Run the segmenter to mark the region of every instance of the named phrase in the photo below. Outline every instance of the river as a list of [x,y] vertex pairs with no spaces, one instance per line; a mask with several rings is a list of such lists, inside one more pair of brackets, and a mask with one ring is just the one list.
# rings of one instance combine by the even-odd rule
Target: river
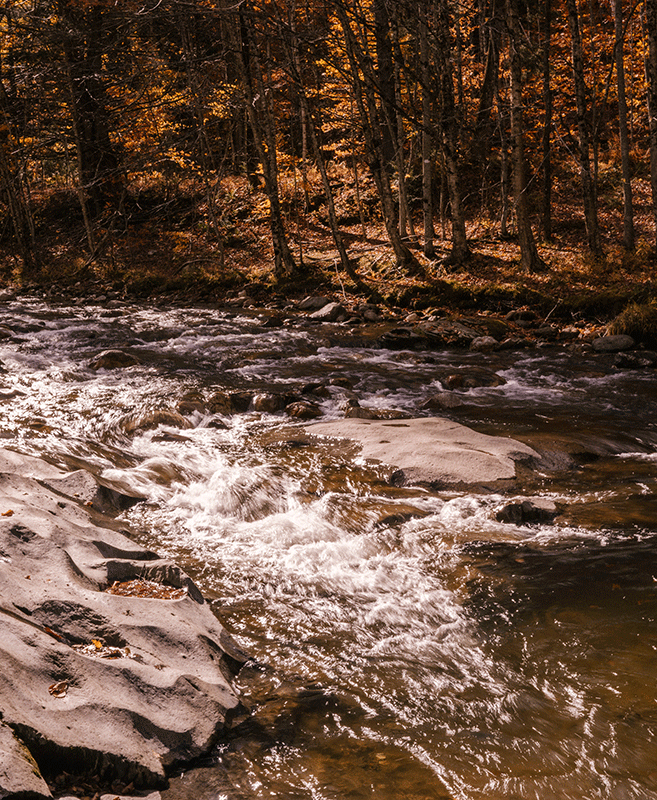
[[[266,312],[120,304],[57,306],[24,297],[0,305],[0,444],[73,468],[83,466],[147,498],[123,513],[139,542],[173,558],[196,579],[222,622],[253,658],[239,676],[239,687],[253,711],[202,765],[174,778],[163,799],[234,800],[267,798],[328,800],[457,798],[461,800],[573,800],[657,798],[657,631],[657,442],[655,369],[616,369],[612,357],[552,347],[486,354],[452,350],[387,350],[356,329],[301,320],[271,327]],[[527,479],[521,493],[549,497],[563,510],[553,523],[529,526],[498,522],[495,512],[506,498],[489,492],[468,493],[391,485],[382,467],[362,462],[329,440],[307,441],[283,413],[212,414],[204,404],[216,391],[282,392],[312,385],[325,419],[338,418],[350,396],[365,406],[426,416],[425,402],[439,391],[445,375],[484,371],[500,380],[453,393],[459,404],[441,413],[485,433],[513,436],[554,454],[554,468]],[[108,347],[135,353],[141,363],[124,369],[92,370],[89,360]],[[181,399],[188,400],[184,427],[173,418],[149,425],[157,409],[175,410]]]

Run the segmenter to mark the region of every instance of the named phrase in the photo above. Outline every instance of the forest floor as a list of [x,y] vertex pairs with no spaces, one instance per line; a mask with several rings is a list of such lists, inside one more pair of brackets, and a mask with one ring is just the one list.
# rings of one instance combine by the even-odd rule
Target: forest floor
[[584,225],[576,192],[563,188],[554,205],[552,240],[537,242],[547,269],[530,275],[520,270],[518,246],[513,237],[500,237],[499,222],[473,211],[467,226],[472,257],[457,268],[444,266],[450,245],[437,223],[436,258],[428,259],[410,237],[408,242],[421,267],[414,275],[405,274],[396,264],[383,229],[374,212],[367,218],[345,220],[342,233],[359,277],[370,293],[362,291],[343,272],[322,206],[301,211],[302,202],[292,197],[286,206],[289,240],[298,267],[295,275],[277,280],[273,277],[273,258],[266,200],[242,179],[228,178],[222,188],[221,213],[212,220],[219,235],[213,234],[201,193],[181,186],[171,196],[147,187],[131,199],[124,217],[102,220],[95,230],[97,256],[92,259],[74,191],[58,191],[42,199],[37,215],[41,270],[25,276],[9,241],[0,241],[0,285],[67,295],[108,294],[138,298],[169,297],[178,301],[219,303],[246,288],[259,300],[295,300],[307,294],[324,294],[351,305],[375,298],[389,307],[455,314],[476,310],[503,313],[523,306],[564,321],[608,322],[629,303],[657,300],[655,235],[648,181],[636,181],[635,195],[636,250],[628,254],[622,247],[622,198],[617,190],[608,190],[599,203],[605,258],[596,260],[586,253]]

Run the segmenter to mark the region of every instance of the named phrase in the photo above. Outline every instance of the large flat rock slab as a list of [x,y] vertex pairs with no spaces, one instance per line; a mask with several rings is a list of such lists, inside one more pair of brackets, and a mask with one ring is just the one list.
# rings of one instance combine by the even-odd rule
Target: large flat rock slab
[[402,472],[404,483],[418,483],[436,486],[487,485],[516,479],[517,462],[539,460],[539,454],[529,446],[514,439],[483,434],[445,418],[430,417],[384,421],[353,418],[317,423],[305,427],[308,433],[350,440],[358,444],[362,457],[394,466]]
[[[206,754],[226,730],[240,702],[230,680],[245,658],[222,627],[194,583],[178,566],[139,546],[123,532],[102,525],[103,517],[93,511],[94,481],[77,473],[65,473],[39,460],[0,449],[0,796],[51,797],[45,778],[51,782],[61,772],[95,775],[101,786],[118,782],[140,788],[165,786],[168,770]],[[117,582],[157,588],[153,597],[141,592],[114,593],[106,591]]]

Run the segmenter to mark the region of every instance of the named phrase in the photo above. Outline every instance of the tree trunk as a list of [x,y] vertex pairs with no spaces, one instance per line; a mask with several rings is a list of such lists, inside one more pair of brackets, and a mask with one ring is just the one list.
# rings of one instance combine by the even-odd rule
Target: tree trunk
[[278,181],[278,170],[275,135],[260,63],[253,40],[253,34],[244,15],[240,14],[240,34],[241,42],[239,63],[242,82],[246,97],[246,106],[254,142],[263,170],[264,186],[270,205],[270,226],[274,256],[274,276],[279,280],[290,275],[296,271],[296,265],[287,240],[280,201]]
[[512,143],[514,196],[516,219],[522,266],[525,271],[532,272],[544,269],[545,265],[538,254],[531,225],[526,173],[524,108],[522,78],[522,63],[520,54],[521,40],[521,30],[518,11],[517,0],[508,0],[510,39],[509,46],[510,52],[511,135]]
[[459,127],[454,97],[451,50],[448,39],[450,27],[447,0],[439,0],[436,39],[436,52],[441,94],[441,112],[440,121],[446,178],[451,208],[452,232],[452,249],[447,261],[451,264],[461,264],[471,255],[467,240],[464,209],[462,201],[460,171],[458,166],[459,156]]
[[426,14],[423,1],[418,3],[422,91],[422,123],[421,140],[422,162],[422,197],[423,219],[423,252],[429,258],[435,258],[434,238],[433,201],[432,137],[430,132],[432,128],[432,114],[431,95],[428,88],[430,80],[429,46]]
[[80,17],[80,12],[64,3],[62,13],[67,25],[71,26],[74,35],[68,35],[63,46],[69,83],[69,101],[78,161],[80,191],[85,197],[81,200],[83,212],[94,218],[100,215],[107,206],[116,207],[118,198],[122,195],[123,178],[116,149],[110,137],[110,131],[106,88],[103,80],[104,64],[108,49],[108,33],[113,25],[100,5],[90,6]]
[[601,239],[597,215],[597,202],[594,182],[591,173],[590,144],[591,140],[590,127],[587,110],[582,41],[576,0],[566,0],[572,48],[572,65],[577,113],[579,141],[579,155],[580,177],[588,245],[591,252],[598,257],[603,255]]
[[34,223],[29,200],[29,195],[20,168],[15,162],[14,153],[18,149],[11,133],[11,105],[1,82],[0,83],[0,96],[4,112],[0,121],[0,195],[4,194],[9,212],[15,239],[23,264],[23,272],[26,277],[35,273],[37,269],[36,242]]
[[623,239],[624,247],[628,250],[633,250],[635,246],[635,236],[631,178],[629,134],[628,130],[624,59],[624,43],[622,9],[622,0],[614,0],[615,44],[615,55],[619,118],[619,136],[621,156],[623,195]]
[[543,57],[543,99],[545,110],[545,118],[542,135],[542,175],[543,179],[542,192],[541,223],[542,232],[545,240],[549,242],[552,238],[552,223],[551,208],[552,186],[552,161],[551,146],[553,118],[553,113],[550,57],[552,28],[551,24],[552,4],[551,0],[545,0],[544,4]]
[[506,106],[506,102],[501,98],[499,86],[497,87],[496,97],[498,112],[498,119],[500,143],[500,236],[504,239],[509,238],[509,211],[510,183],[510,173],[508,149],[508,122],[509,114]]
[[372,7],[374,18],[374,33],[376,49],[376,79],[378,92],[381,98],[380,117],[381,147],[384,167],[392,173],[392,165],[395,160],[397,148],[395,124],[395,86],[393,53],[390,29],[390,20],[386,0],[372,0]]
[[652,194],[654,227],[657,247],[657,0],[645,0],[646,24],[648,43],[645,66],[647,79],[648,89],[649,142],[650,158],[651,186]]

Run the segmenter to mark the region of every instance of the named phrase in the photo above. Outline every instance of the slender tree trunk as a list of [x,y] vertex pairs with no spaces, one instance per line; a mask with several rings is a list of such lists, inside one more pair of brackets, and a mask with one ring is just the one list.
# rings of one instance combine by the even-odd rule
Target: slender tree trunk
[[400,235],[405,239],[410,233],[411,239],[416,240],[415,231],[409,203],[406,178],[405,137],[404,119],[401,110],[401,78],[399,68],[396,64],[395,73],[395,94],[396,106],[395,110],[396,132],[396,164],[398,180],[399,224]]
[[203,106],[203,93],[198,72],[196,48],[189,22],[189,12],[187,8],[184,14],[179,14],[178,22],[181,38],[188,92],[190,97],[196,123],[199,159],[201,166],[203,183],[205,189],[207,210],[210,221],[210,227],[212,234],[217,241],[221,241],[221,232],[215,209],[215,187],[213,187],[213,175],[216,167],[213,149],[208,134],[206,122],[206,117]]
[[646,26],[648,44],[645,67],[646,71],[648,90],[649,142],[651,183],[655,237],[657,247],[657,0],[645,0]]
[[432,155],[433,145],[431,133],[432,126],[432,112],[431,95],[429,91],[430,79],[429,46],[426,13],[423,0],[418,3],[420,41],[422,108],[422,123],[421,140],[422,162],[422,197],[423,219],[423,252],[429,258],[434,258],[435,254],[434,241],[435,236],[433,214],[433,180]]
[[552,26],[551,22],[552,8],[552,0],[544,0],[543,51],[543,100],[545,111],[545,117],[542,135],[542,173],[543,181],[542,192],[541,225],[543,235],[546,241],[550,241],[552,237],[552,220],[551,209],[552,187],[552,150],[551,146],[553,119],[553,103],[551,79],[551,42]]
[[474,144],[479,162],[482,166],[486,164],[490,151],[494,129],[494,122],[492,122],[492,111],[499,78],[499,44],[496,33],[492,31],[488,38],[488,49],[479,105],[474,138]]
[[572,48],[572,64],[577,112],[579,141],[579,155],[580,175],[585,221],[589,249],[596,256],[602,256],[603,252],[597,214],[597,202],[594,183],[591,172],[590,144],[591,140],[590,127],[587,110],[582,41],[576,0],[566,0]]
[[67,72],[71,105],[72,128],[75,146],[78,177],[76,189],[85,227],[87,242],[91,257],[95,256],[96,248],[94,232],[89,207],[87,189],[84,182],[85,168],[84,145],[81,131],[82,127],[75,97],[74,81],[72,76],[69,62]]
[[522,267],[529,272],[541,270],[546,266],[538,254],[531,225],[526,173],[524,107],[522,79],[522,63],[520,54],[521,36],[517,0],[508,0],[510,36],[510,60],[511,132],[513,155],[514,200]]
[[508,140],[509,113],[506,107],[506,102],[501,98],[499,87],[496,93],[497,97],[498,119],[500,142],[500,236],[504,239],[509,238],[509,221],[510,173],[508,149],[509,149]]
[[468,245],[461,189],[461,178],[458,164],[459,158],[459,127],[454,98],[453,76],[451,66],[451,50],[448,39],[450,27],[447,0],[439,0],[436,39],[436,52],[441,94],[441,128],[445,170],[451,208],[452,232],[452,249],[447,263],[456,264],[462,263],[470,256],[470,250]]
[[395,160],[397,148],[395,124],[395,90],[394,63],[390,27],[390,20],[386,0],[372,0],[372,7],[374,18],[374,31],[376,50],[376,76],[377,90],[381,97],[380,118],[381,149],[384,167],[391,172],[392,165]]
[[247,19],[241,14],[240,34],[241,38],[240,57],[241,77],[246,96],[246,105],[255,147],[262,165],[265,189],[270,205],[270,226],[274,255],[274,274],[277,279],[285,278],[296,271],[296,265],[287,240],[280,201],[278,181],[278,170],[275,135],[260,63],[256,50],[253,46],[253,31],[249,28]]
[[623,186],[623,239],[624,247],[628,250],[633,250],[635,245],[635,236],[631,178],[629,133],[628,131],[624,60],[624,44],[622,10],[622,0],[614,0],[615,44],[615,54],[619,118],[619,133]]
[[4,194],[9,212],[15,239],[23,264],[23,272],[26,277],[35,273],[37,269],[36,240],[34,222],[30,206],[29,195],[19,167],[16,163],[15,154],[17,147],[12,135],[11,105],[1,82],[0,83],[0,100],[4,111],[0,119],[0,197]]
[[92,219],[100,215],[108,206],[115,207],[123,189],[123,177],[116,148],[111,139],[106,90],[103,74],[108,48],[108,33],[113,25],[100,5],[90,6],[80,18],[80,11],[69,6],[68,2],[63,4],[62,13],[65,22],[79,32],[77,37],[67,36],[64,49],[69,86],[69,100],[77,152],[80,188],[84,195],[83,213],[87,213]]

